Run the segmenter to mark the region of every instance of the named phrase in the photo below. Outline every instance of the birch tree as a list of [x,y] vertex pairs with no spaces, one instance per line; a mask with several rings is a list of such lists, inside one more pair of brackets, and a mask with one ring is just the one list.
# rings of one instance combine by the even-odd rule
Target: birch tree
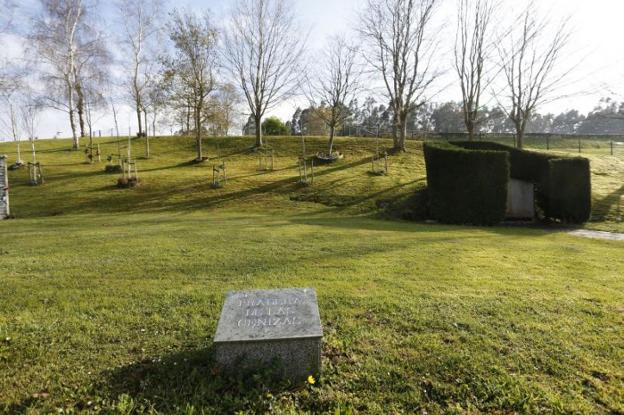
[[231,21],[225,32],[223,50],[225,64],[232,76],[237,82],[248,105],[250,113],[255,123],[256,147],[263,147],[262,120],[266,113],[294,93],[299,86],[302,79],[302,69],[300,65],[306,44],[296,24],[292,0],[237,0],[230,13]]
[[456,73],[459,79],[462,95],[462,109],[464,122],[470,141],[474,140],[475,134],[483,120],[481,116],[482,104],[482,93],[491,83],[493,74],[489,71],[488,64],[491,60],[494,49],[494,36],[492,32],[493,18],[496,4],[494,0],[458,0],[457,19],[457,27],[454,52],[454,64]]
[[348,43],[344,37],[338,36],[330,39],[324,54],[324,58],[319,71],[310,79],[308,95],[311,107],[316,114],[327,126],[329,130],[329,136],[327,156],[331,159],[333,154],[335,131],[352,114],[348,104],[356,97],[359,90],[361,70],[358,66],[357,58],[359,53],[357,47]]
[[364,10],[360,17],[359,33],[367,47],[364,55],[369,64],[381,75],[394,115],[394,150],[405,151],[408,115],[426,103],[426,95],[439,74],[433,67],[433,53],[436,45],[431,33],[434,11],[440,0],[368,0]]
[[37,161],[35,144],[38,121],[41,113],[42,105],[39,99],[31,89],[27,87],[22,91],[22,101],[20,107],[20,121],[22,126],[22,130],[27,136],[31,146],[32,162],[36,163]]
[[498,45],[501,69],[504,75],[505,84],[504,89],[505,101],[501,103],[507,115],[514,125],[516,134],[516,146],[523,149],[525,132],[528,123],[535,114],[539,106],[551,100],[558,98],[553,95],[573,68],[563,70],[559,67],[563,52],[570,40],[570,35],[567,19],[557,25],[547,18],[538,18],[535,5],[531,3],[518,17],[512,29]]
[[81,31],[86,29],[85,17],[86,7],[83,0],[40,0],[42,10],[42,14],[34,19],[33,30],[30,36],[35,53],[43,68],[42,78],[48,86],[47,102],[49,106],[67,113],[71,129],[74,149],[79,149],[80,143],[76,121],[76,92],[78,64],[80,46],[78,38]]
[[19,94],[23,86],[21,77],[16,74],[11,74],[4,72],[2,78],[5,82],[0,90],[0,98],[3,110],[0,116],[0,124],[4,133],[11,136],[16,145],[16,154],[17,158],[15,163],[16,167],[24,164],[21,158],[21,134],[20,111],[18,104],[20,100]]
[[146,110],[145,105],[148,98],[151,82],[157,71],[157,57],[162,25],[163,2],[159,0],[119,0],[117,5],[118,13],[123,29],[122,42],[127,73],[125,82],[136,114],[138,126],[138,137],[147,134],[148,128],[145,114]]

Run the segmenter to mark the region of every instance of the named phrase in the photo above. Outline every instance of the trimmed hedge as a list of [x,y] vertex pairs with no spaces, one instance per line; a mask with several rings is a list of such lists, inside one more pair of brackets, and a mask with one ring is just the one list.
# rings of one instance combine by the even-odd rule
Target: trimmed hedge
[[499,223],[505,218],[510,166],[508,153],[503,151],[478,150],[474,151],[465,149],[446,143],[424,143],[424,151],[426,163],[430,210],[433,217],[441,222],[457,224],[492,225]]
[[459,141],[451,143],[464,149],[504,151],[509,154],[511,166],[510,173],[511,178],[533,183],[536,187],[536,203],[545,218],[570,223],[583,223],[589,220],[591,216],[591,175],[589,159],[554,155],[513,148],[502,144],[490,142],[479,142]]
[[588,159],[582,158],[562,158],[549,160],[550,171],[549,184],[549,198],[547,215],[552,218],[556,218],[568,223],[583,223],[588,221],[591,216],[591,178],[590,163]]

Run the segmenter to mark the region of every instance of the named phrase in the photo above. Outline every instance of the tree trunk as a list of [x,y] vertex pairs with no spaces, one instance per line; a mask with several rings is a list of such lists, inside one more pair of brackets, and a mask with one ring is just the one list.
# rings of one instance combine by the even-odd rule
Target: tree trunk
[[516,123],[515,122],[516,132],[516,147],[520,149],[524,148],[523,147],[523,146],[525,127],[522,122]]
[[74,111],[72,107],[73,103],[73,100],[70,100],[70,106],[69,113],[70,125],[72,132],[72,136],[73,140],[72,149],[74,150],[78,150],[80,145],[80,140],[77,134],[74,116]]
[[255,129],[256,141],[255,145],[258,149],[259,148],[263,147],[263,135],[261,121],[261,116],[256,116],[254,117],[255,123]]
[[18,165],[22,163],[21,156],[20,143],[21,142],[17,141],[17,163]]
[[523,149],[523,143],[524,135],[524,131],[518,131],[517,134],[516,144],[517,148],[522,149]]
[[335,126],[330,126],[329,148],[328,154],[331,158],[331,156],[333,152],[334,139],[335,131]]
[[471,122],[468,122],[466,126],[467,128],[469,141],[474,141],[474,127]]
[[394,111],[393,122],[393,148],[396,150],[400,149],[400,135],[401,125],[399,117],[396,110]]
[[190,127],[191,109],[190,104],[187,104],[186,123],[186,134],[189,134],[190,132]]
[[405,140],[406,142],[407,128],[407,114],[399,117],[398,123],[394,136],[394,151],[406,151]]
[[80,83],[76,84],[77,103],[76,107],[79,120],[80,134],[80,138],[86,138],[85,125],[85,108],[84,95]]
[[137,105],[136,111],[138,124],[138,131],[137,136],[140,137],[142,133],[142,123],[141,110],[140,106]]
[[36,157],[36,153],[35,146],[34,137],[30,139],[31,143],[31,147],[33,163],[35,163],[37,162]]
[[144,130],[143,132],[146,137],[150,134],[149,133],[148,128],[149,130],[148,123],[147,111],[144,107],[143,111],[144,121]]
[[202,137],[200,125],[201,124],[200,117],[201,116],[200,111],[196,110],[195,113],[195,121],[196,139],[197,155],[197,159],[195,159],[199,162],[203,161],[203,160]]
[[115,104],[111,105],[113,114],[113,116],[117,138],[119,138],[119,129],[117,115],[117,111],[114,105]]

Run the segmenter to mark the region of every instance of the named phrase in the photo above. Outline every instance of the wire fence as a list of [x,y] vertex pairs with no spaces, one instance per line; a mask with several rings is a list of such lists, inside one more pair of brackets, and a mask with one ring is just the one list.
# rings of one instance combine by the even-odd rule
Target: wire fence
[[[524,135],[523,142],[524,147],[538,150],[570,153],[620,156],[624,157],[624,135],[582,135],[560,134],[532,133]],[[424,141],[465,141],[469,139],[468,133],[438,133],[416,130],[407,132],[407,140]],[[353,137],[368,137],[391,138],[393,134],[392,130],[378,128],[353,127],[344,129],[344,134]],[[473,139],[480,141],[489,141],[516,147],[517,143],[516,135],[509,133],[479,133]]]

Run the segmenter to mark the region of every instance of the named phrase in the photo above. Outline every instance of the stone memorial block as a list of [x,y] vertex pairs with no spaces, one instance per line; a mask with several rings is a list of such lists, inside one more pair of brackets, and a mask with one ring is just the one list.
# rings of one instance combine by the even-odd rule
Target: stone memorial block
[[276,368],[282,378],[295,382],[304,380],[311,375],[317,377],[320,372],[322,331],[315,289],[288,289],[229,292],[226,297],[214,340],[214,344],[217,364],[226,371],[234,373],[250,368],[261,366]]
[[9,202],[9,189],[7,169],[7,159],[5,155],[0,155],[0,220],[6,218],[10,215]]
[[511,219],[533,219],[535,216],[535,207],[534,184],[514,179],[510,179],[508,187],[507,209],[506,218]]

